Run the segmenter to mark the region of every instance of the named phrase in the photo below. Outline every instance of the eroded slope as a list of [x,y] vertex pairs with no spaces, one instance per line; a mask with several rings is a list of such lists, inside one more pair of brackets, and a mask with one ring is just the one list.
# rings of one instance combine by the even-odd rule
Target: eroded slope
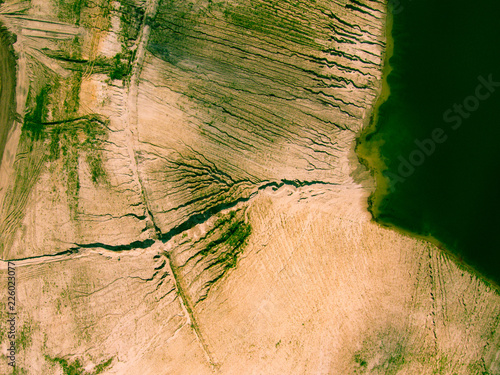
[[[17,117],[8,146],[15,156],[2,171],[8,186],[0,191],[1,217],[0,251],[4,260],[16,260],[18,275],[19,336],[18,349],[19,373],[52,374],[74,371],[81,374],[221,374],[472,373],[500,373],[499,323],[500,303],[498,293],[433,246],[387,230],[371,222],[365,206],[372,180],[353,154],[354,139],[365,123],[378,92],[384,48],[385,3],[376,1],[176,1],[5,1],[0,8],[0,19],[17,38]],[[6,361],[0,362],[1,371],[7,373]],[[8,343],[2,335],[3,354]]]

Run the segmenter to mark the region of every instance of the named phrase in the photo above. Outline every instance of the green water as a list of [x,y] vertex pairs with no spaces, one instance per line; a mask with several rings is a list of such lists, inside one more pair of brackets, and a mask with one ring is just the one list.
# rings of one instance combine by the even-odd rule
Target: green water
[[[375,132],[360,140],[360,144],[376,146],[388,169],[378,167],[391,181],[393,189],[386,194],[379,190],[373,196],[373,211],[378,221],[421,235],[434,237],[467,264],[500,285],[500,37],[500,2],[489,0],[478,2],[458,0],[453,1],[401,0],[393,13],[393,29],[394,51],[390,63],[393,70],[387,78],[391,93],[387,101],[380,106]],[[409,168],[410,159],[415,165]]]

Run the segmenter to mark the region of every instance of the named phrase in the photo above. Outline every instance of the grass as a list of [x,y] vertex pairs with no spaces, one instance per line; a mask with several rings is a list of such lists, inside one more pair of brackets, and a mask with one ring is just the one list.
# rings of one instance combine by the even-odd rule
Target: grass
[[21,349],[19,350],[24,350],[31,345],[32,340],[31,338],[32,328],[31,330],[31,325],[27,323],[25,323],[19,332],[19,334],[16,341],[16,346]]
[[17,365],[16,365],[13,370],[12,375],[27,375],[28,373],[25,369]]
[[112,60],[111,68],[109,73],[110,79],[115,80],[122,80],[126,78],[131,72],[131,62],[132,54],[125,55],[121,53],[117,53]]
[[236,6],[228,5],[223,13],[226,20],[239,28],[249,30],[263,34],[280,36],[285,35],[288,41],[300,44],[313,46],[320,48],[314,41],[315,36],[311,28],[294,18],[294,12],[289,11],[288,7],[284,2],[277,7],[278,3],[271,1],[254,1],[251,6]]
[[95,369],[94,374],[97,375],[101,373],[107,368],[110,366],[113,360],[113,356],[106,361],[103,362],[95,367]]
[[[90,62],[86,65],[92,65],[92,72],[97,73],[107,74],[111,80],[125,80],[129,77],[132,70],[132,65],[135,54],[135,52],[122,47],[122,52],[116,54],[113,58],[109,58],[101,56]],[[83,65],[80,69],[84,69]]]
[[69,80],[68,84],[70,88],[67,93],[66,97],[63,104],[64,111],[64,115],[69,116],[77,112],[79,108],[79,95],[81,86],[82,78],[82,71],[78,71],[73,74]]
[[215,223],[215,227],[226,227],[223,231],[220,237],[213,241],[209,242],[203,250],[199,254],[203,256],[206,256],[210,254],[218,254],[216,263],[223,264],[225,269],[236,267],[238,255],[242,250],[242,248],[246,243],[247,239],[251,233],[251,225],[245,222],[242,217],[237,217],[236,211],[231,211],[229,215],[221,218]]
[[99,149],[101,147],[102,141],[105,136],[105,132],[100,122],[91,120],[86,122],[85,121],[84,131],[86,138],[82,144],[82,147],[86,153],[86,161],[90,168],[92,181],[96,184],[106,181],[106,173],[104,169],[102,158]]
[[148,47],[151,52],[161,58],[173,64],[189,56],[191,51],[196,49],[196,45],[200,44],[198,31],[203,30],[203,25],[212,22],[211,18],[220,16],[224,21],[233,26],[240,32],[251,31],[266,37],[276,38],[284,38],[290,42],[319,49],[321,46],[316,43],[316,36],[313,28],[301,21],[293,7],[286,2],[278,3],[270,1],[251,1],[250,4],[237,6],[221,2],[215,3],[210,1],[204,6],[187,1],[167,0],[162,2],[154,20],[148,21],[152,23],[152,31]]
[[95,185],[107,182],[106,173],[104,167],[100,150],[105,135],[105,131],[101,122],[96,118],[91,116],[74,120],[70,120],[51,125],[49,132],[51,137],[49,148],[49,160],[54,161],[61,159],[63,160],[63,169],[66,174],[68,203],[74,219],[78,204],[78,197],[80,188],[80,184],[78,172],[79,168],[79,160],[82,153],[85,157],[85,160],[89,167],[92,181]]
[[155,19],[147,21],[151,23],[151,33],[149,41],[148,48],[152,53],[173,64],[183,59],[186,52],[195,41],[188,37],[199,22],[199,15],[194,9],[194,4],[188,1],[166,0],[161,3]]
[[87,6],[87,0],[58,0],[58,17],[60,21],[71,23],[78,25],[80,24],[81,16],[81,12],[83,8]]
[[[47,116],[48,100],[50,89],[48,85],[42,88],[40,92],[36,95],[35,100],[35,104],[34,108],[29,111],[24,117],[23,130],[26,131],[32,140],[38,140],[44,137],[45,123]],[[32,93],[30,90],[27,101],[30,102]]]
[[81,157],[88,164],[92,182],[96,185],[107,182],[107,178],[103,163],[101,150],[103,141],[106,135],[104,126],[105,122],[97,116],[93,115],[83,116],[79,115],[79,97],[82,78],[82,71],[75,71],[69,78],[58,77],[53,79],[52,86],[45,85],[37,95],[29,94],[27,108],[32,107],[25,116],[23,126],[23,132],[34,142],[38,142],[46,147],[48,161],[53,162],[62,159],[62,168],[66,176],[67,194],[68,203],[72,217],[76,218],[80,187],[79,172],[79,162]]
[[367,362],[363,359],[360,353],[355,353],[354,358],[355,363],[358,363],[361,367],[365,367],[367,366]]
[[121,0],[120,13],[120,35],[124,42],[137,39],[144,15],[144,9],[136,5],[134,1],[130,0]]
[[45,356],[46,360],[50,362],[59,364],[61,367],[65,375],[96,375],[101,374],[104,370],[110,366],[113,360],[113,356],[107,360],[102,362],[96,366],[93,372],[86,372],[81,362],[77,358],[74,362],[70,362],[64,358],[56,357],[52,358],[48,356]]
[[103,163],[101,158],[99,154],[98,153],[92,154],[94,153],[87,153],[86,157],[86,161],[90,168],[91,177],[93,184],[97,184],[101,181],[106,178],[106,173],[103,167]]
[[78,205],[78,199],[80,187],[80,184],[78,172],[78,155],[77,151],[72,147],[67,154],[66,158],[64,160],[64,168],[66,172],[67,180],[67,190],[68,202],[72,218],[76,220],[76,216]]
[[85,374],[84,369],[78,359],[71,363],[65,359],[57,357],[53,358],[46,356],[47,360],[54,363],[58,363],[61,367],[65,375],[83,375]]

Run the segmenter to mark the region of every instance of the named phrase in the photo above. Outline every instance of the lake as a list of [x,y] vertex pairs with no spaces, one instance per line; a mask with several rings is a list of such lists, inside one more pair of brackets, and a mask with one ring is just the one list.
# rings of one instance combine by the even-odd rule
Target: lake
[[370,158],[360,155],[371,167],[376,169],[378,187],[371,199],[371,211],[378,222],[404,231],[434,239],[464,262],[494,282],[500,285],[500,163],[500,2],[488,0],[477,3],[463,0],[438,2],[426,0],[401,0],[394,8],[392,19],[393,54],[389,61],[392,70],[387,79],[391,94],[380,107],[370,130],[360,137],[358,148],[371,150]]

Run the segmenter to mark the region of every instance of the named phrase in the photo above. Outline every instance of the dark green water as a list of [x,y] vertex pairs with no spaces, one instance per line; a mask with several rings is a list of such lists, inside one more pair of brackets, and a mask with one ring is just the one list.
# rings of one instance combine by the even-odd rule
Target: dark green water
[[[500,285],[500,54],[500,2],[489,0],[477,2],[458,0],[453,1],[401,0],[400,5],[395,8],[393,29],[394,53],[390,61],[393,70],[387,79],[392,93],[389,98],[380,108],[376,132],[366,138],[367,142],[385,140],[379,150],[388,168],[383,174],[390,176],[393,184],[393,191],[379,199],[377,220],[422,235],[431,235],[485,276]],[[432,139],[433,130],[441,144],[433,141],[435,150],[427,141],[427,156],[416,143],[416,140]],[[408,171],[400,165],[411,158],[416,166]],[[484,84],[490,79],[499,84]],[[465,106],[461,110],[453,104]]]

